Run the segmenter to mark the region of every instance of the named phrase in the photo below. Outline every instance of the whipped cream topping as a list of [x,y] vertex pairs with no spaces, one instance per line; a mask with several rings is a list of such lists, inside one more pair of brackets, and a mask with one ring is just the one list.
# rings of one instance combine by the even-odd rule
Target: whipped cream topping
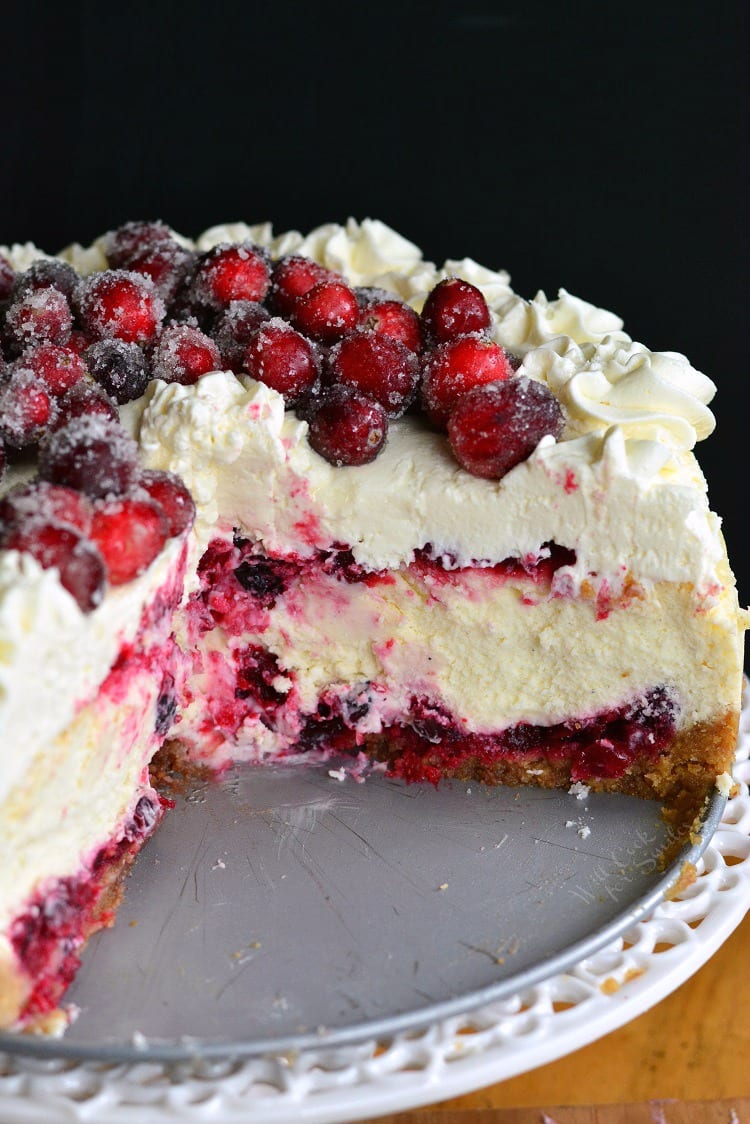
[[545,437],[534,453],[499,481],[482,480],[463,471],[453,459],[444,436],[408,416],[392,424],[386,447],[373,463],[353,469],[336,469],[311,449],[307,441],[307,424],[284,410],[283,399],[269,387],[224,371],[207,375],[192,387],[152,382],[140,418],[133,419],[148,467],[177,471],[190,487],[198,508],[196,532],[206,542],[218,522],[225,530],[237,525],[272,553],[308,555],[335,542],[349,544],[358,563],[375,570],[410,564],[416,549],[427,546],[456,566],[537,555],[545,542],[554,541],[577,551],[576,565],[565,569],[568,592],[577,592],[582,584],[620,586],[627,575],[642,581],[674,580],[709,587],[715,583],[714,567],[722,555],[717,519],[707,510],[703,480],[692,456],[677,457],[654,441],[626,440],[622,427],[613,426],[560,443]]

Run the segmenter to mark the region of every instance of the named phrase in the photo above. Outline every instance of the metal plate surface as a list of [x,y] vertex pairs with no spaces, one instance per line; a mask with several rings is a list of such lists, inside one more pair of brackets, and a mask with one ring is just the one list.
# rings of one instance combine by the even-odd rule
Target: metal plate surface
[[348,1043],[415,1027],[498,1000],[578,963],[646,915],[673,885],[685,860],[696,861],[720,819],[726,800],[716,793],[708,809],[702,835],[664,871],[658,862],[669,836],[657,804],[621,796],[590,794],[582,800],[567,792],[447,783],[436,789],[372,775],[363,783],[331,775],[330,767],[232,770],[220,783],[195,786],[166,818],[135,864],[114,929],[93,937],[67,1000],[81,1009],[78,1017],[59,1041],[0,1034],[0,1050],[69,1057],[121,1060],[238,1057]]

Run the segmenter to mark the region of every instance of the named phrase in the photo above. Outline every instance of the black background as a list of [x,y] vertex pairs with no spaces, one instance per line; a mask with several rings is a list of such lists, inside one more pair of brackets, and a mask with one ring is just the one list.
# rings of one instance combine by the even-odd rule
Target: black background
[[630,334],[653,349],[679,350],[717,383],[717,432],[698,448],[714,509],[721,515],[744,606],[750,602],[750,561],[745,520],[750,411],[748,326],[746,109],[747,33],[743,2],[546,4],[513,0],[421,3],[269,3],[181,5],[24,5],[1,17],[0,242],[32,240],[48,251],[91,238],[129,218],[161,218],[189,236],[219,221],[272,219],[276,230],[367,216],[381,218],[420,245],[431,260],[470,256],[491,267],[509,269],[515,290],[528,298],[541,288],[552,298],[560,287],[620,313]]

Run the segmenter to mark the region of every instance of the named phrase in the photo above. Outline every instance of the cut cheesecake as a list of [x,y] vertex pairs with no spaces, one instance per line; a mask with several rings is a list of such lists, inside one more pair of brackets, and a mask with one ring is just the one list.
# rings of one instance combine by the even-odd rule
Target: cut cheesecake
[[[50,260],[30,246],[0,250],[8,274],[0,416],[9,464],[0,519],[0,871],[0,1025],[48,1027],[88,934],[111,920],[120,875],[157,824],[166,802],[153,785],[157,765],[219,773],[233,762],[310,761],[344,753],[411,782],[449,778],[617,791],[660,800],[672,817],[688,824],[720,777],[732,768],[741,696],[744,614],[692,446],[712,430],[712,383],[677,353],[651,353],[626,335],[618,318],[562,292],[557,301],[516,297],[507,278],[466,260],[435,269],[413,245],[377,221],[351,222],[301,235],[239,225],[215,228],[192,243],[159,224],[134,224]],[[92,419],[79,402],[104,388],[121,416]],[[58,353],[49,375],[44,345],[81,356],[80,385]],[[49,485],[84,495],[84,516],[53,496]],[[52,404],[40,422],[39,378]],[[195,504],[194,519],[179,491],[181,479]]]

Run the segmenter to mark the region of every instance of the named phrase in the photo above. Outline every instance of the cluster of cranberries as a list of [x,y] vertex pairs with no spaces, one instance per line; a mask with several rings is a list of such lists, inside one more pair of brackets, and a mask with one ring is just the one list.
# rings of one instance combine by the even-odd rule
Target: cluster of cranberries
[[[559,435],[564,421],[556,398],[542,385],[516,373],[518,363],[490,337],[490,311],[479,289],[456,277],[441,282],[430,292],[421,314],[383,290],[352,287],[338,274],[295,253],[272,261],[266,250],[251,243],[221,244],[202,254],[184,247],[162,222],[130,222],[109,233],[103,245],[109,268],[83,278],[64,261],[41,259],[17,275],[0,256],[0,474],[6,459],[33,450],[39,457],[38,481],[5,497],[0,518],[0,547],[30,550],[45,565],[60,565],[63,579],[82,604],[97,603],[102,566],[111,582],[126,581],[138,571],[170,521],[158,519],[159,507],[190,504],[177,480],[170,501],[153,495],[154,480],[139,470],[135,446],[119,426],[117,406],[141,396],[152,377],[188,385],[217,368],[247,374],[275,389],[308,425],[312,447],[334,465],[361,465],[374,459],[385,444],[389,420],[420,409],[432,425],[445,432],[459,464],[475,475],[497,479],[527,456],[545,434]],[[118,533],[123,541],[116,559],[112,546]],[[59,563],[64,553],[76,576]]]

